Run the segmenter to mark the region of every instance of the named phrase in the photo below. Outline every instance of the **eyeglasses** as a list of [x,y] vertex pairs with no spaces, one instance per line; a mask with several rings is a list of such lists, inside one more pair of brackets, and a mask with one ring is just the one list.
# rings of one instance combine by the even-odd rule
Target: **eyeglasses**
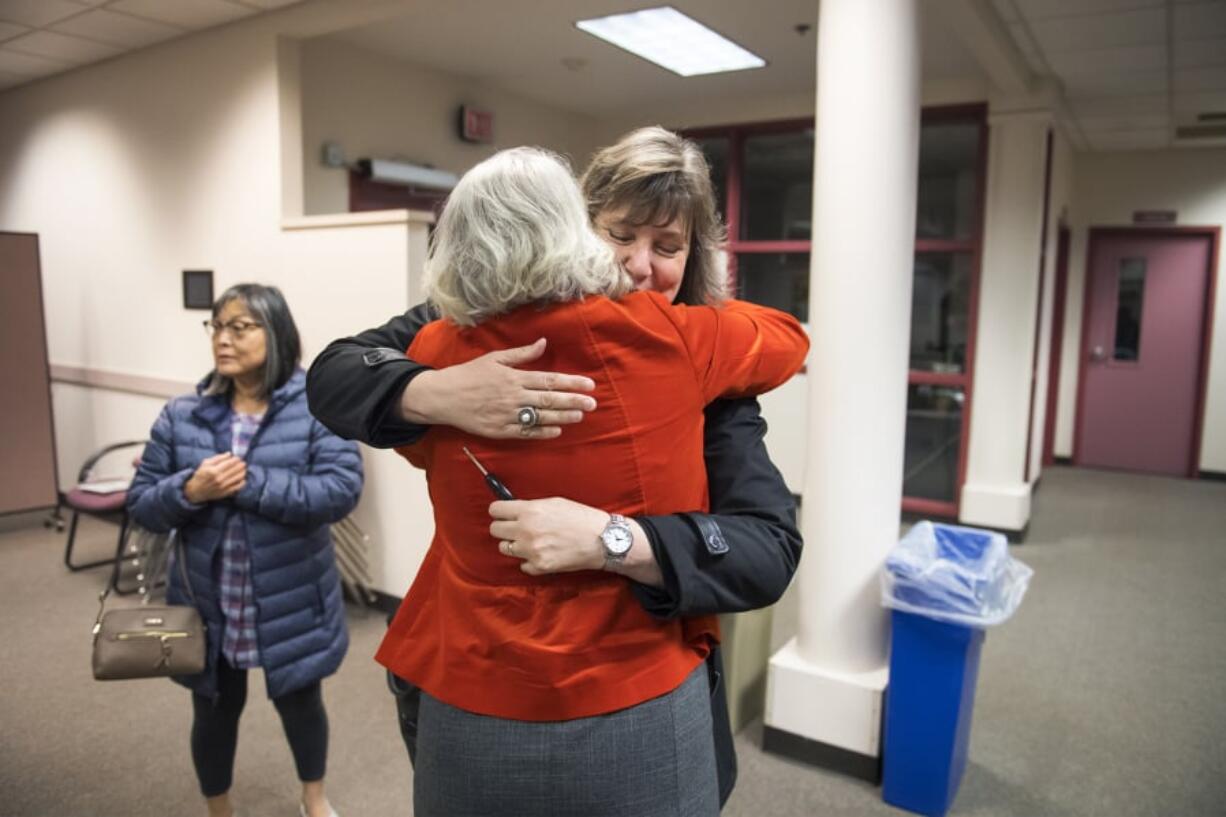
[[223,323],[216,320],[204,320],[203,325],[206,334],[211,338],[215,338],[225,331],[229,331],[233,339],[240,340],[251,330],[262,327],[262,324],[250,321],[234,320]]

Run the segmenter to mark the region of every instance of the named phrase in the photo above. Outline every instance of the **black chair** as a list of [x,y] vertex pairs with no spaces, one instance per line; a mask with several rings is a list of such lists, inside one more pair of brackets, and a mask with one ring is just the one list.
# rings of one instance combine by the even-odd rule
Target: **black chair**
[[[131,447],[143,447],[146,440],[116,443],[105,447],[91,455],[81,467],[76,485],[63,496],[62,503],[73,511],[64,556],[64,564],[73,572],[106,565],[113,566],[111,584],[117,592],[118,567],[122,559],[129,526],[125,505],[127,496],[127,487],[103,493],[90,489],[93,469],[102,458],[115,451]],[[119,523],[119,533],[114,557],[76,564],[71,561],[79,517],[84,514]],[[138,457],[134,463],[140,462]]]

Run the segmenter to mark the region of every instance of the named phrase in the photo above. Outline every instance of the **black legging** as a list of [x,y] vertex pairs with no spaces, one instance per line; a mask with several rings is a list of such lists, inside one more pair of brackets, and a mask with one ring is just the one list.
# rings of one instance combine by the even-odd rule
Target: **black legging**
[[[211,798],[225,793],[231,788],[239,720],[247,698],[247,671],[233,668],[222,656],[218,670],[218,686],[219,696],[216,700],[196,694],[192,695],[194,715],[191,737],[192,756],[203,795]],[[325,775],[328,735],[328,722],[321,695],[321,684],[317,681],[303,688],[273,699],[291,748],[300,781],[309,782],[321,780]]]

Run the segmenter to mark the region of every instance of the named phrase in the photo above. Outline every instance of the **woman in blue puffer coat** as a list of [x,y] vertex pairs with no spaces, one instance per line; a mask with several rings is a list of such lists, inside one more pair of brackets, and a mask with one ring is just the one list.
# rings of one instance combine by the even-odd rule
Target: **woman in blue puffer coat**
[[156,420],[129,493],[128,512],[141,525],[158,533],[177,528],[182,539],[190,588],[183,588],[180,571],[170,571],[169,602],[196,604],[208,628],[208,658],[202,674],[174,679],[192,689],[194,716],[191,738],[193,760],[210,817],[230,817],[233,813],[229,795],[240,715],[246,700],[248,668],[263,668],[268,692],[282,719],[303,787],[302,817],[336,817],[323,792],[329,726],[321,697],[321,679],[336,671],[348,646],[340,584],[328,525],[345,517],[358,501],[364,477],[356,444],[334,436],[307,412],[298,332],[283,296],[277,288],[248,284],[231,287],[214,303],[212,319],[206,322],[216,366],[191,395],[171,399]]

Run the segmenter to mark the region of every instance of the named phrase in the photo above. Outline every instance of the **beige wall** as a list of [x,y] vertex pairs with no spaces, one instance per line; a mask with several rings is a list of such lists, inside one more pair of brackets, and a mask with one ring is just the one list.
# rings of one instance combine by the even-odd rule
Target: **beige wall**
[[[181,269],[214,269],[216,292],[243,280],[274,284],[284,289],[303,336],[305,364],[330,339],[379,322],[407,307],[416,287],[409,274],[420,268],[426,225],[403,212],[365,218],[366,224],[344,219],[282,219],[298,210],[292,184],[282,184],[284,148],[302,144],[297,121],[283,114],[295,107],[293,75],[295,48],[278,48],[278,36],[334,24],[337,16],[368,11],[372,4],[357,2],[342,7],[309,5],[292,15],[273,15],[215,29],[0,94],[0,229],[39,233],[51,365],[123,378],[194,383],[212,364],[200,323],[206,313],[182,309]],[[376,587],[396,594],[405,591],[428,544],[432,525],[415,498],[425,496],[424,479],[387,455],[366,456],[375,489],[367,491],[357,515],[376,543],[372,557]],[[60,383],[52,390],[62,487],[68,485],[86,454],[105,443],[146,435],[164,400],[92,385]]]
[[[1129,225],[1135,210],[1171,209],[1178,212],[1178,225],[1223,227],[1226,222],[1226,148],[1079,154],[1074,177],[1074,198],[1065,327],[1055,453],[1064,457],[1072,454],[1086,261],[1088,227]],[[1226,272],[1226,251],[1219,247],[1218,279],[1203,435],[1199,467],[1203,470],[1226,472]]]
[[[340,142],[348,159],[396,157],[460,174],[499,149],[527,144],[538,145],[568,155],[577,170],[582,168],[604,136],[599,123],[590,117],[559,110],[474,81],[364,51],[335,38],[319,38],[302,43],[303,160],[306,214],[348,211],[348,187],[346,170],[323,166],[320,151],[325,141]],[[488,145],[465,143],[456,134],[457,110],[461,104],[470,104],[494,113],[496,142]]]
[[[602,130],[611,140],[636,127],[657,124],[673,128],[688,128],[809,118],[815,116],[815,88],[802,91],[745,97],[723,97],[680,100],[668,105],[646,107],[632,112],[613,115],[604,118]],[[921,94],[924,107],[981,102],[990,98],[989,88],[983,83],[976,81],[928,81],[923,84]]]

